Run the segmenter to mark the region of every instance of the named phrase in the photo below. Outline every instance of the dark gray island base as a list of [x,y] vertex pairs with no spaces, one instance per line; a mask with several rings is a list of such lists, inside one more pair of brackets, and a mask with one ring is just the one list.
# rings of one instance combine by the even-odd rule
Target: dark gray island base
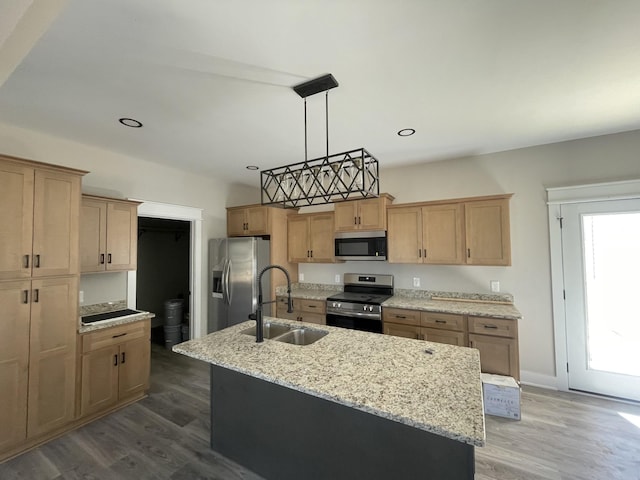
[[474,445],[455,440],[285,387],[219,366],[211,365],[211,445],[213,449],[269,480],[356,479],[379,480],[398,479],[474,479]]

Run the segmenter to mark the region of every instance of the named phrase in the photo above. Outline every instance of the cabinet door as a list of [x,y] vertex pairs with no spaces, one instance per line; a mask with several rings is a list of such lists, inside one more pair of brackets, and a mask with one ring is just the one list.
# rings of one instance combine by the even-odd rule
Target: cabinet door
[[465,221],[466,263],[476,265],[501,265],[506,266],[511,265],[509,213],[509,198],[471,202],[465,203]]
[[306,263],[310,261],[309,234],[308,230],[309,226],[308,217],[301,215],[290,215],[287,220],[288,224],[288,261],[294,263]]
[[397,336],[407,338],[420,339],[421,330],[420,327],[409,325],[390,323],[384,322],[384,334]]
[[106,270],[106,223],[107,207],[106,202],[87,198],[82,199],[80,230],[80,256],[81,272],[97,272]]
[[443,330],[432,328],[422,328],[421,333],[421,339],[434,342],[460,346],[466,346],[465,335],[463,332],[459,332],[447,330]]
[[334,213],[326,214],[315,214],[309,217],[309,242],[311,257],[311,261],[317,263],[330,263],[334,262],[334,253],[335,249],[334,242]]
[[386,230],[386,202],[381,198],[375,198],[371,199],[358,201],[358,229],[365,230]]
[[32,256],[33,200],[34,178],[34,169],[9,163],[5,163],[0,160],[0,274],[0,279],[6,279],[27,278],[31,276]]
[[503,375],[511,376],[519,381],[519,363],[517,343],[517,339],[485,335],[469,334],[469,346],[478,349],[480,353],[481,368],[482,372]]
[[148,337],[126,342],[121,345],[119,354],[120,356],[119,360],[118,397],[119,401],[133,396],[142,394],[149,387],[150,361],[150,338]]
[[304,312],[300,312],[298,318],[302,322],[310,323],[322,325],[326,325],[326,317],[324,314]]
[[422,208],[422,229],[423,263],[436,264],[465,264],[463,249],[462,224],[463,209],[461,204],[451,204],[449,205],[440,205],[426,206]]
[[357,221],[358,213],[356,201],[347,201],[345,202],[339,202],[334,204],[334,227],[336,232],[345,231],[353,231],[358,229]]
[[137,265],[137,205],[133,205],[114,202],[107,202],[107,238],[106,242],[107,246],[107,251],[106,270],[135,270]]
[[232,236],[242,236],[246,235],[246,210],[241,208],[237,209],[233,209],[227,210],[227,235],[231,237]]
[[58,278],[34,280],[32,283],[30,341],[28,420],[28,436],[33,437],[62,426],[74,419],[75,402],[76,333],[78,320],[77,305],[78,277],[63,277]]
[[269,213],[266,207],[250,207],[246,209],[246,215],[247,229],[245,232],[246,235],[265,235],[269,234]]
[[98,412],[116,404],[118,399],[118,373],[119,349],[117,345],[93,351],[82,356],[82,373],[81,416],[87,415]]
[[31,282],[27,280],[21,281],[0,283],[0,308],[2,312],[2,320],[0,324],[0,393],[2,400],[2,406],[0,410],[0,451],[5,450],[26,438],[28,377],[30,304],[26,295],[30,295]]
[[387,234],[388,240],[388,263],[422,263],[423,259],[422,238],[422,212],[420,207],[405,207],[407,208],[388,209],[388,230]]
[[80,185],[80,177],[68,174],[43,170],[35,170],[34,204],[33,249],[33,277],[39,277],[75,274],[79,273],[78,251],[79,247]]

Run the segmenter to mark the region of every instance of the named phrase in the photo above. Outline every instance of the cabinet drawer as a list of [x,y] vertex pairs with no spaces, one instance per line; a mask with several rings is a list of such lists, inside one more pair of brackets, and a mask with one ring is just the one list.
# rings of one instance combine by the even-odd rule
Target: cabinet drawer
[[324,314],[326,311],[326,301],[322,300],[317,300],[297,299],[296,303],[294,308],[300,310],[304,312]]
[[150,321],[147,319],[127,324],[103,329],[82,335],[82,353],[86,353],[110,346],[116,345],[123,342],[150,336]]
[[421,312],[421,325],[424,327],[428,327],[440,329],[451,330],[462,332],[464,331],[464,316],[462,315],[432,312]]
[[383,322],[389,322],[397,324],[411,325],[420,326],[420,316],[421,312],[416,310],[401,309],[395,308],[389,308],[383,307]]
[[515,320],[503,319],[488,317],[482,317],[468,316],[468,323],[469,333],[488,335],[515,338],[517,337],[517,323]]
[[463,332],[459,332],[441,329],[425,328],[421,328],[421,339],[434,342],[460,346],[466,346],[465,335]]

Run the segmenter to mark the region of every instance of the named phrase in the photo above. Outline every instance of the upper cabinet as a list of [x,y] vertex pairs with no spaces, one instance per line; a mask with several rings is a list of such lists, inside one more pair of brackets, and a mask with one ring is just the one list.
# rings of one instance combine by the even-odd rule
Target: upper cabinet
[[318,213],[293,215],[288,216],[288,258],[290,263],[331,263],[335,261],[334,254],[334,212],[322,212]]
[[489,197],[430,202],[403,206],[399,205],[388,208],[388,262],[395,263],[456,264],[479,265],[510,265],[509,202],[511,195],[502,195]]
[[338,232],[366,230],[387,230],[386,213],[386,208],[393,202],[394,197],[388,194],[384,193],[376,198],[341,202],[335,203],[335,231]]
[[86,172],[8,157],[0,156],[0,191],[2,195],[0,205],[0,224],[2,228],[0,235],[0,279],[11,279],[78,274],[77,250],[78,246],[78,222],[80,203],[81,176]]
[[236,236],[249,236],[270,235],[270,207],[259,206],[255,206],[233,207],[227,209],[227,235],[231,237]]
[[136,270],[137,265],[137,210],[138,202],[134,202],[87,195],[83,195],[82,200],[80,238],[81,271],[84,273],[110,271]]

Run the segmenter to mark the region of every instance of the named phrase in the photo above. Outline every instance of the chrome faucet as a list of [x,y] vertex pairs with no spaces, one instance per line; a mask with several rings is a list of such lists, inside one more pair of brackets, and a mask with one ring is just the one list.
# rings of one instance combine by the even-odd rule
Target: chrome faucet
[[256,342],[258,343],[263,342],[263,313],[262,308],[264,304],[273,303],[276,301],[274,300],[263,302],[262,277],[265,272],[271,269],[279,269],[285,274],[287,282],[287,290],[288,300],[287,313],[293,313],[293,306],[291,296],[291,283],[288,271],[281,266],[277,265],[268,265],[262,269],[258,276],[258,287],[259,291],[257,309],[255,314],[248,317],[256,320]]

